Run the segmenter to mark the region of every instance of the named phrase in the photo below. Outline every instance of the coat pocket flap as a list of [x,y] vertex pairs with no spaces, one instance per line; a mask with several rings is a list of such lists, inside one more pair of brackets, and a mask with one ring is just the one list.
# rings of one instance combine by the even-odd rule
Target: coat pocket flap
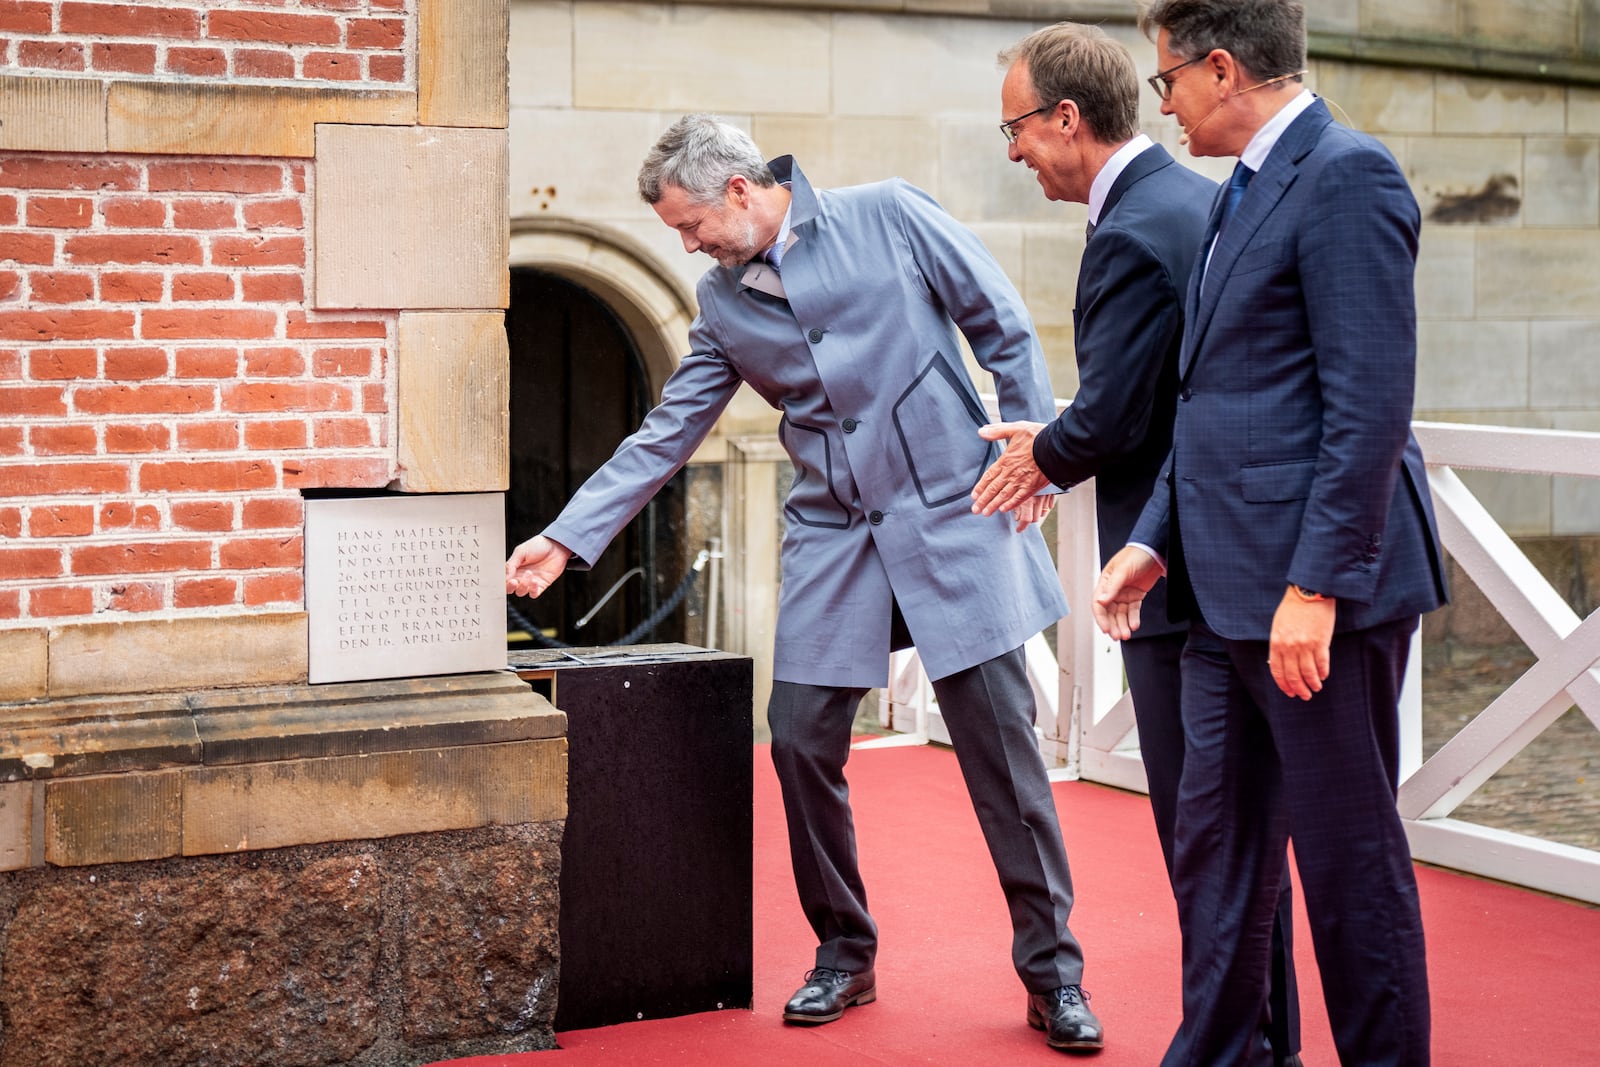
[[1243,498],[1250,502],[1268,502],[1301,499],[1307,496],[1316,472],[1316,459],[1246,466],[1240,469],[1241,490]]

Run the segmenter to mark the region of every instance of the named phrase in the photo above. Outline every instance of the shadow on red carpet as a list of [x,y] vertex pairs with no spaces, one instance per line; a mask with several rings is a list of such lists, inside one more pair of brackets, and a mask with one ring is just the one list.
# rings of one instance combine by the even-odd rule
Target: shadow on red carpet
[[[1093,1063],[1099,1067],[1150,1067],[1158,1062],[1179,1020],[1179,942],[1174,911],[1145,797],[1087,783],[1059,783],[1054,789],[1076,885],[1072,926],[1086,953],[1085,986],[1106,1029],[1107,1048],[1091,1058],[1051,1051],[1024,1020],[1024,993],[1010,964],[1010,931],[1002,896],[951,752],[933,747],[857,751],[848,765],[863,873],[880,931],[877,1003],[848,1010],[840,1021],[816,1029],[784,1026],[780,1010],[811,964],[815,942],[798,908],[789,872],[781,807],[766,748],[756,748],[754,1007],[558,1034],[559,1051],[453,1060],[450,1067],[590,1067],[594,1065],[728,1065],[929,1064],[952,1065]],[[1419,868],[1434,1015],[1434,1063],[1442,1067],[1527,1067],[1600,1063],[1600,910],[1440,870]],[[1311,1067],[1336,1064],[1303,913],[1297,916],[1296,958],[1300,970],[1305,1062]]]

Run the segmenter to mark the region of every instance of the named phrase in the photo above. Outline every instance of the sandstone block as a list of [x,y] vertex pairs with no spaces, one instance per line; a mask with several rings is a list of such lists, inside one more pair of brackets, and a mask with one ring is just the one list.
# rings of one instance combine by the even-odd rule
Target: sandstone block
[[507,0],[421,0],[418,9],[418,122],[430,126],[503,128],[507,125],[509,13]]
[[[635,178],[643,155],[673,120],[669,115],[645,111],[584,111],[518,108],[511,116],[510,139],[515,148],[511,162],[511,215],[516,218],[536,219],[553,216],[593,219],[644,219],[670,240],[682,256],[682,244],[640,199]],[[581,144],[583,150],[564,150]]]
[[536,107],[569,108],[573,105],[572,70],[573,6],[569,0],[513,3],[510,10],[509,54],[517,57],[517,62],[510,65],[509,100],[511,108]]
[[1600,223],[1600,141],[1590,138],[1528,138],[1525,147],[1525,164],[1527,184],[1527,200],[1523,209],[1523,223],[1530,226],[1593,227]]
[[1415,280],[1418,317],[1422,319],[1471,319],[1474,311],[1474,269],[1476,249],[1476,232],[1469,228],[1425,224],[1421,233]]
[[1328,102],[1335,117],[1340,118],[1341,109],[1353,127],[1374,134],[1433,133],[1433,90],[1434,76],[1432,72],[1323,60],[1314,64],[1313,75],[1309,82]]
[[398,428],[399,487],[404,491],[423,493],[505,491],[509,485],[509,350],[502,312],[407,312],[400,315],[397,357],[399,411]]
[[565,816],[566,740],[553,740],[286,761],[279,763],[198,768],[186,773],[184,784],[184,855],[197,855],[315,843],[557,819]]
[[0,149],[17,151],[100,152],[106,149],[105,87],[101,81],[80,78],[20,77],[0,76]]
[[1516,230],[1482,230],[1478,240],[1476,299],[1479,316],[1501,318],[1568,318],[1600,305],[1600,243],[1591,229]]
[[1423,409],[1467,409],[1484,410],[1524,408],[1528,402],[1528,328],[1525,322],[1425,321],[1418,325],[1416,407]]
[[1468,41],[1498,49],[1559,55],[1573,52],[1577,47],[1576,27],[1571,0],[1519,0],[1511,4],[1503,0],[1461,0],[1461,27],[1463,35]]
[[1518,221],[1526,199],[1523,177],[1523,146],[1521,138],[1505,137],[1407,137],[1405,171],[1426,221],[1442,226],[1513,225]]
[[46,695],[48,680],[48,631],[42,628],[0,630],[0,703],[35,699]]
[[506,190],[508,141],[505,130],[320,125],[317,132],[317,179],[315,191],[315,301],[318,308],[504,309],[508,302]]
[[1379,36],[1402,36],[1453,39],[1459,31],[1459,11],[1461,0],[1360,0],[1360,27],[1363,32]]
[[[834,17],[824,12],[587,2],[573,6],[574,103],[582,109],[647,109],[668,115],[691,110],[824,114],[830,108],[828,70],[839,59],[830,53]],[[685,56],[715,56],[715,62],[685,62]],[[637,147],[633,170],[647,146]]]
[[1037,327],[1065,327],[1067,338],[1071,338],[1079,267],[1085,245],[1081,215],[1077,227],[1032,225],[1024,228],[1023,257],[1023,294]]
[[0,783],[0,872],[28,867],[32,861],[35,820],[34,803],[35,784],[31,782]]
[[836,117],[756,115],[752,120],[750,135],[769,157],[782,153],[794,154],[815,187],[834,187],[878,181],[894,175],[931,192],[937,182],[936,158],[928,148],[938,140],[937,122],[926,116],[898,117],[844,116]]
[[1567,132],[1571,135],[1593,135],[1600,134],[1600,89],[1570,87],[1567,92]]
[[1564,132],[1565,114],[1565,90],[1559,85],[1440,73],[1435,81],[1435,131],[1442,134],[1485,135],[1494,134],[1560,134]]
[[135,693],[304,681],[307,669],[306,618],[303,613],[264,613],[248,616],[98,623],[57,627],[50,631],[49,693],[53,697],[111,693]]
[[1600,408],[1600,335],[1600,323],[1591,319],[1559,322],[1536,322],[1531,325],[1531,405],[1543,409],[1571,408],[1586,409]]
[[276,86],[185,83],[112,82],[107,98],[108,148],[114,152],[209,154],[276,157],[311,157],[315,151],[315,128],[318,123],[357,123],[371,125],[408,125],[415,121],[418,100],[413,92],[353,91]]
[[181,844],[181,771],[165,771],[71,778],[45,784],[45,861],[56,866],[78,866],[156,859],[177,855]]

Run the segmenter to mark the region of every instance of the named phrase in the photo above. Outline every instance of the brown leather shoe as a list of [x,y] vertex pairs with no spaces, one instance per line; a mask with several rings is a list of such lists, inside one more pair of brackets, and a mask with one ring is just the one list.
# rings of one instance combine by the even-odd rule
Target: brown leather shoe
[[784,1022],[814,1025],[838,1020],[848,1007],[870,1003],[876,999],[875,972],[871,969],[857,974],[821,967],[806,972],[805,983],[787,1003],[783,1016]]
[[1028,994],[1027,1021],[1035,1029],[1045,1031],[1049,1046],[1061,1050],[1078,1052],[1091,1052],[1100,1050],[1104,1044],[1102,1025],[1087,1005],[1088,995],[1078,985],[1068,985],[1046,994]]

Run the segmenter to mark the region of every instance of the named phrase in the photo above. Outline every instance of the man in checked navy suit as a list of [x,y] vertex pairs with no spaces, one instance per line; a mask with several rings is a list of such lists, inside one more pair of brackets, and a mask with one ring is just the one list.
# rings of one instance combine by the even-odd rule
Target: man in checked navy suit
[[1028,993],[1027,1018],[1049,1017],[1049,1041],[1058,1048],[1091,1052],[1103,1046],[1102,1028],[1081,988],[1084,955],[1067,925],[1074,894],[1051,790],[1033,730],[1034,703],[1021,646],[1067,609],[1042,537],[1031,525],[1049,509],[1047,497],[1020,504],[1016,519],[971,514],[969,492],[997,449],[977,436],[986,416],[960,355],[959,331],[993,379],[1004,418],[1039,420],[1054,413],[1043,358],[1023,301],[979,240],[922,192],[898,179],[838,190],[815,191],[790,156],[765,162],[745,133],[708,115],[690,115],[673,124],[647,156],[638,178],[641,195],[692,251],[718,260],[698,285],[691,349],[664,387],[662,401],[542,534],[515,548],[507,564],[507,591],[538,596],[569,564],[589,564],[697,448],[742,383],[784,412],[778,433],[796,471],[788,498],[769,723],[800,904],[818,939],[814,968],[783,1011],[787,1023],[822,1025],[875,998],[876,933],[859,868],[844,769],[856,707],[868,688],[886,685],[890,649],[915,644],[931,679],[1008,906],[1013,928],[1012,961]]
[[1207,241],[1189,283],[1172,453],[1128,542],[1102,571],[1093,602],[1098,623],[1123,640],[1140,624],[1141,600],[1166,565],[1169,605],[1192,620],[1182,666],[1186,752],[1175,831],[1174,875],[1183,939],[1183,1019],[1163,1064],[1229,1067],[1270,1063],[1256,1030],[1267,994],[1270,934],[1287,839],[1292,840],[1336,1047],[1346,1065],[1421,1065],[1429,1061],[1430,1022],[1423,934],[1409,847],[1394,802],[1398,771],[1398,700],[1417,617],[1444,602],[1445,586],[1422,456],[1410,432],[1415,364],[1414,266],[1420,221],[1417,205],[1394,159],[1378,141],[1333,122],[1326,105],[1303,88],[1304,12],[1297,0],[1155,0],[1140,18],[1158,53],[1156,86],[1196,155],[1238,156],[1241,163],[1213,206]]
[[[991,425],[979,431],[987,440],[1009,439],[1007,449],[974,488],[974,510],[986,514],[1013,508],[1052,483],[1065,488],[1093,478],[1102,565],[1126,543],[1171,446],[1185,293],[1218,186],[1178,163],[1137,129],[1139,81],[1129,50],[1098,28],[1065,22],[1039,29],[999,55],[1007,70],[1000,96],[1010,158],[1032,169],[1047,199],[1087,204],[1089,226],[1077,281],[1074,321],[1079,386],[1071,405],[1050,425],[1020,422]],[[1157,833],[1170,877],[1184,741],[1180,709],[1180,660],[1188,630],[1188,621],[1166,619],[1165,582],[1158,582],[1144,604],[1141,629],[1121,645]],[[1263,1027],[1278,1064],[1298,1064],[1300,1028],[1292,958],[1292,901],[1286,869],[1273,938],[1271,1009]]]

